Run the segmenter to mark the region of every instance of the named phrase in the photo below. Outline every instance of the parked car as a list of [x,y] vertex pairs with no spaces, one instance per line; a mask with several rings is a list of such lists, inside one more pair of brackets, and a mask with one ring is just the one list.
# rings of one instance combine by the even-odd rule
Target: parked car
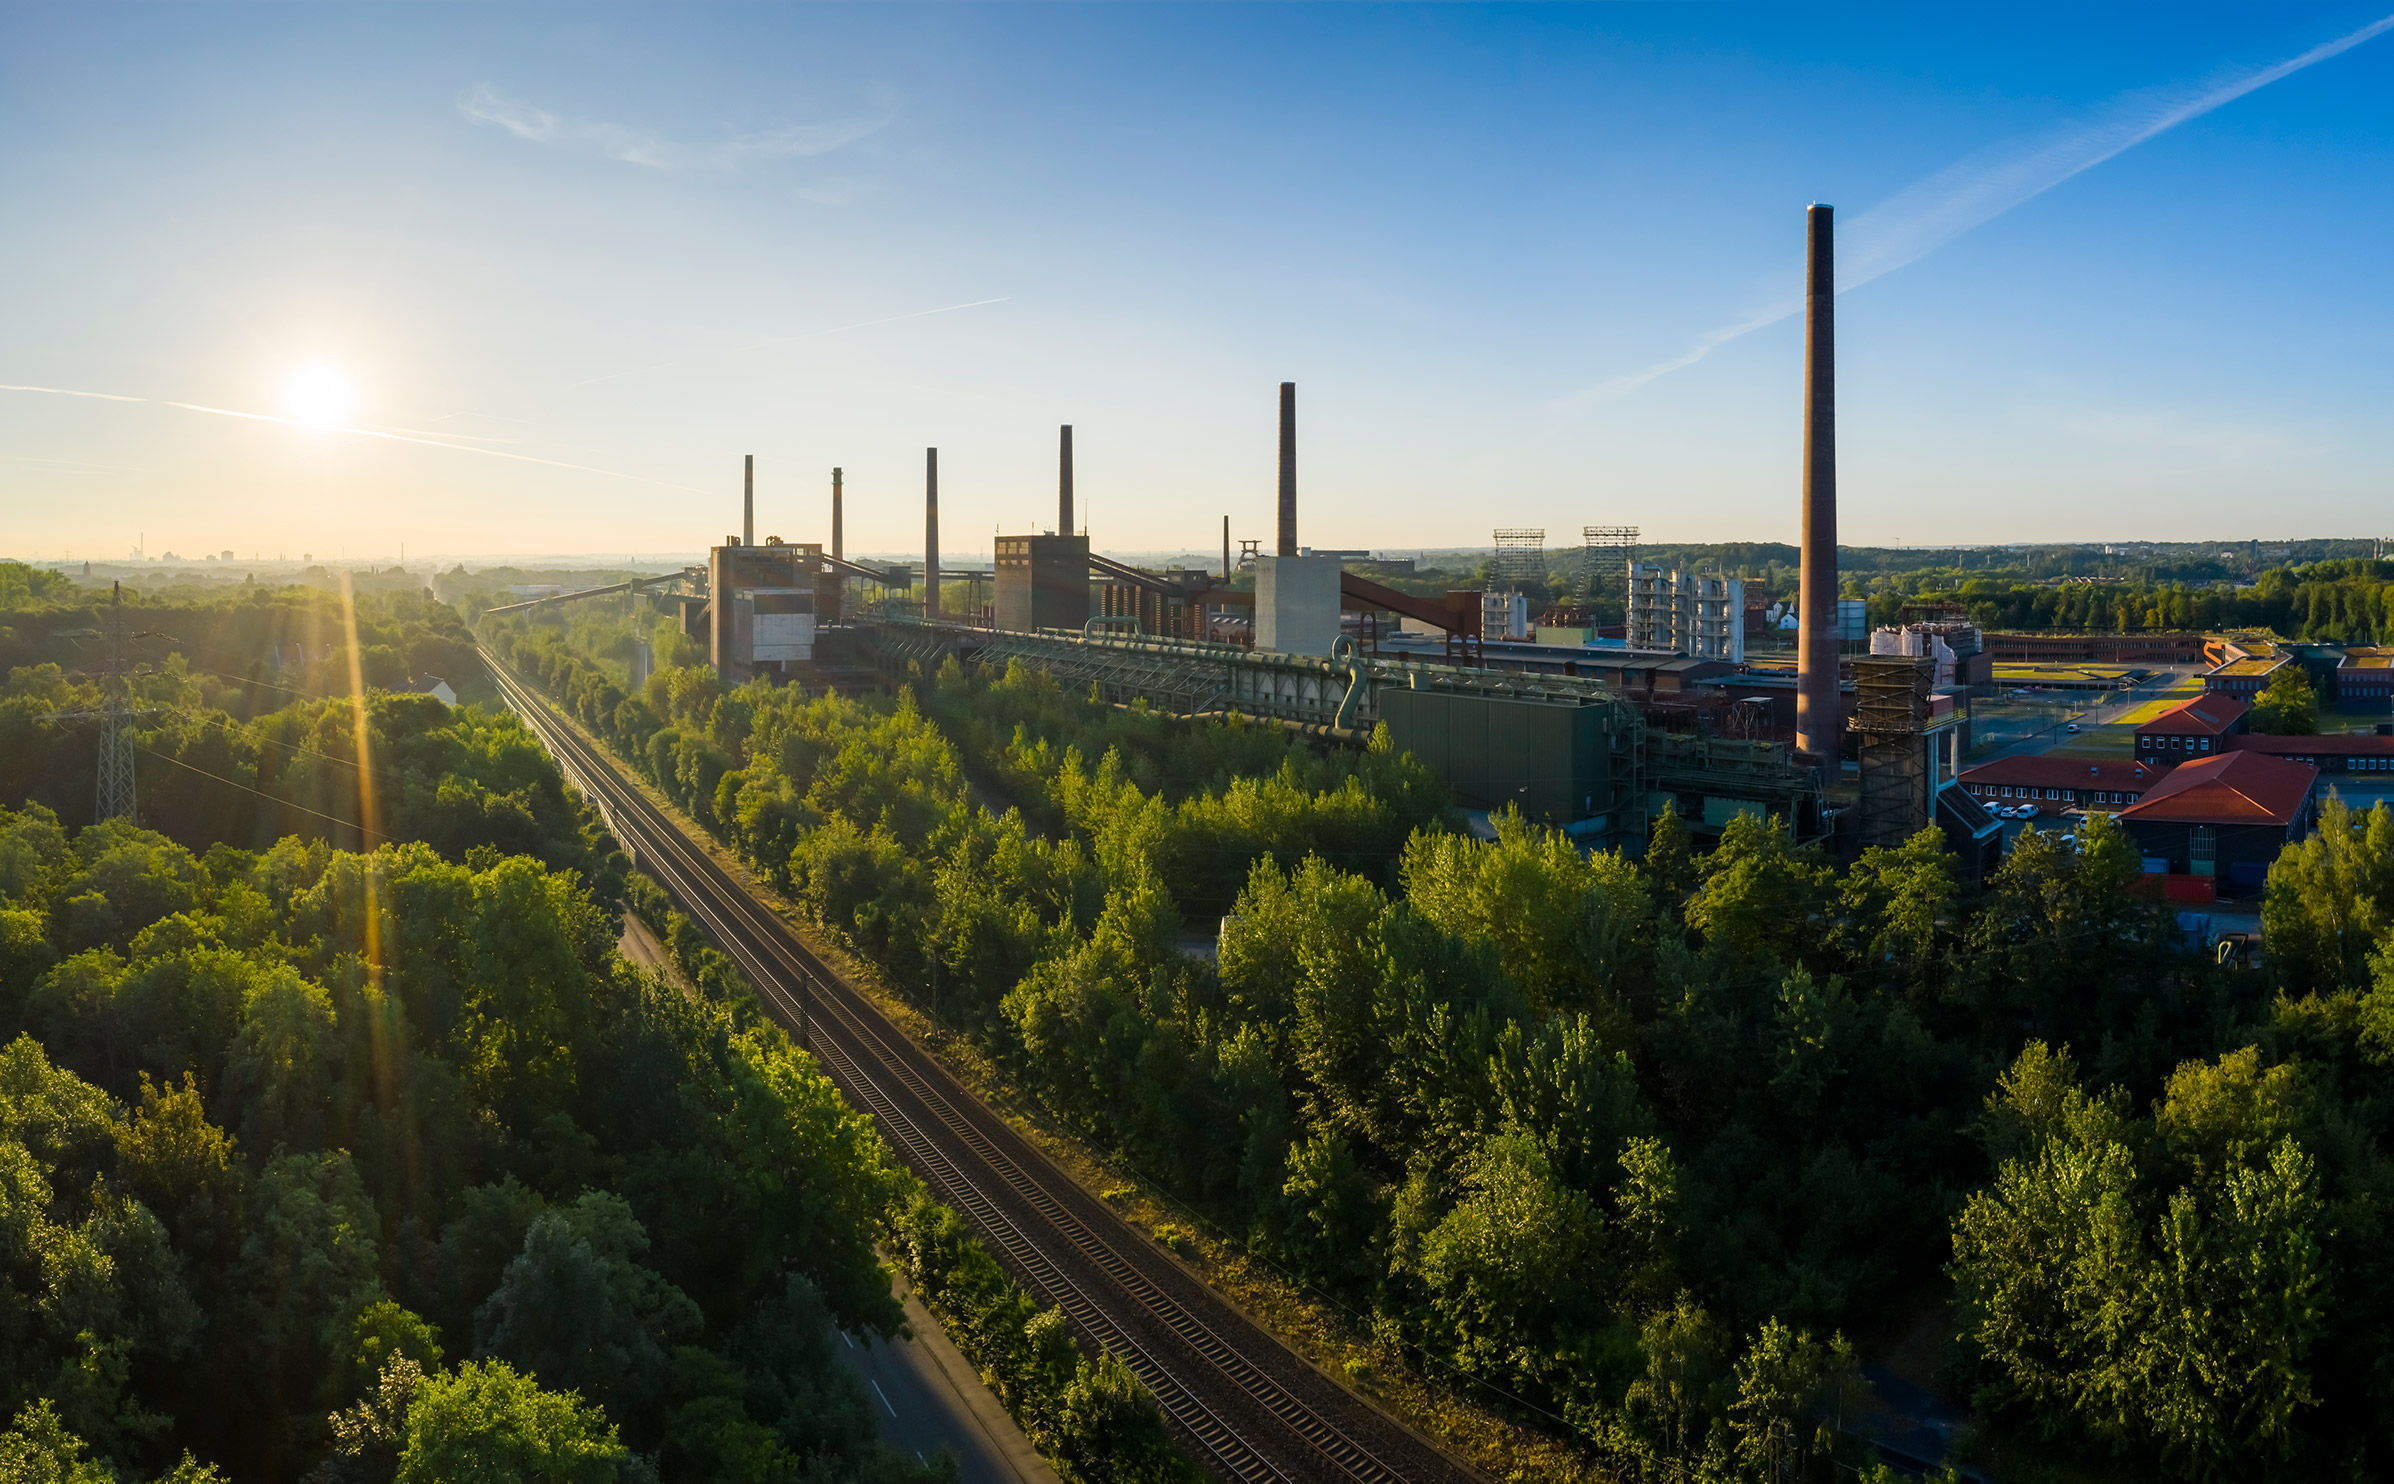
[[2018,805],[2013,809],[2012,817],[2016,819],[2028,819],[2035,818],[2040,812],[2039,806],[2032,802]]
[[2068,723],[2065,728],[2066,734],[2078,734],[2081,730],[2080,724],[2076,723]]

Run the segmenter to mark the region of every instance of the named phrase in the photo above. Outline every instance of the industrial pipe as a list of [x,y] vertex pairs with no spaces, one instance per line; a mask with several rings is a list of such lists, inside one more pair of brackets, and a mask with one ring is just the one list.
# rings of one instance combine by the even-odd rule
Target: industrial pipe
[[1330,655],[1331,664],[1337,665],[1343,661],[1349,676],[1349,686],[1334,717],[1333,729],[1340,733],[1352,732],[1354,713],[1359,706],[1366,683],[1367,668],[1361,657],[1359,646],[1353,636],[1342,633],[1334,639]]

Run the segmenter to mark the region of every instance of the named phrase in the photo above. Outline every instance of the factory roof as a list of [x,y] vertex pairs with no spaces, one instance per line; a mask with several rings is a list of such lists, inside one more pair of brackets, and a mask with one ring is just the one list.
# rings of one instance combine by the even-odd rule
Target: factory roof
[[2394,648],[2382,647],[2351,647],[2346,649],[2340,667],[2345,668],[2386,668],[2394,665]]
[[2318,773],[2306,764],[2250,751],[2233,751],[2178,766],[2119,814],[2123,822],[2160,822],[2213,824],[2293,824],[2317,785]]
[[2233,659],[2209,672],[2212,676],[2256,676],[2266,674],[2289,662],[2285,657],[2258,656]]
[[1961,772],[1958,781],[1969,787],[2016,786],[2105,790],[2141,793],[2168,775],[2164,769],[2122,760],[2091,760],[2086,758],[2045,754],[2000,758]]
[[2250,708],[2247,702],[2235,697],[2205,694],[2138,725],[2137,731],[2141,733],[2220,735],[2228,733]]

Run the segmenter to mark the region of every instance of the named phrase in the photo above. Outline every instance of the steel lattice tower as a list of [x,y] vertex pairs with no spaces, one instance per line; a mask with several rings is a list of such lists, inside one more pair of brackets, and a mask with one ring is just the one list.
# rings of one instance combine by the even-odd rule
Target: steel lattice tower
[[106,668],[102,677],[102,727],[98,749],[95,824],[116,818],[138,823],[133,744],[129,724],[129,684],[126,671],[120,582],[112,585],[111,617]]
[[1585,526],[1583,530],[1586,590],[1587,601],[1591,604],[1603,603],[1618,595],[1624,617],[1627,611],[1629,587],[1628,569],[1637,559],[1641,528],[1634,526]]
[[1491,575],[1514,591],[1527,591],[1543,586],[1547,576],[1544,547],[1545,533],[1542,528],[1501,528],[1494,531],[1495,554],[1491,564]]

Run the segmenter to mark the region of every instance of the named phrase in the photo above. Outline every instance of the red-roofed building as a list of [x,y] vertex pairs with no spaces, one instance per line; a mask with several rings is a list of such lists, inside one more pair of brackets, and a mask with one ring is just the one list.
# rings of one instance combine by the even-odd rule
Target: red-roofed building
[[2074,808],[2116,811],[2136,801],[2166,776],[2165,770],[2137,762],[2045,755],[1998,758],[1960,773],[1958,782],[1983,804],[2010,807],[2033,801],[2047,808]]
[[2335,734],[2307,736],[2240,735],[2224,739],[2225,750],[2253,752],[2306,763],[2325,773],[2375,774],[2394,778],[2394,736],[2362,734]]
[[2147,871],[2218,876],[2237,886],[2259,886],[2283,847],[2306,836],[2315,813],[2319,773],[2308,764],[2249,751],[2233,751],[2184,764],[2167,772],[2138,802],[2121,811],[2119,821],[2147,859]]
[[2135,749],[2137,759],[2149,766],[2165,768],[2202,757],[2213,756],[2229,750],[2224,739],[2243,732],[2250,707],[2246,701],[2229,695],[2207,694],[2184,703],[2137,727]]

